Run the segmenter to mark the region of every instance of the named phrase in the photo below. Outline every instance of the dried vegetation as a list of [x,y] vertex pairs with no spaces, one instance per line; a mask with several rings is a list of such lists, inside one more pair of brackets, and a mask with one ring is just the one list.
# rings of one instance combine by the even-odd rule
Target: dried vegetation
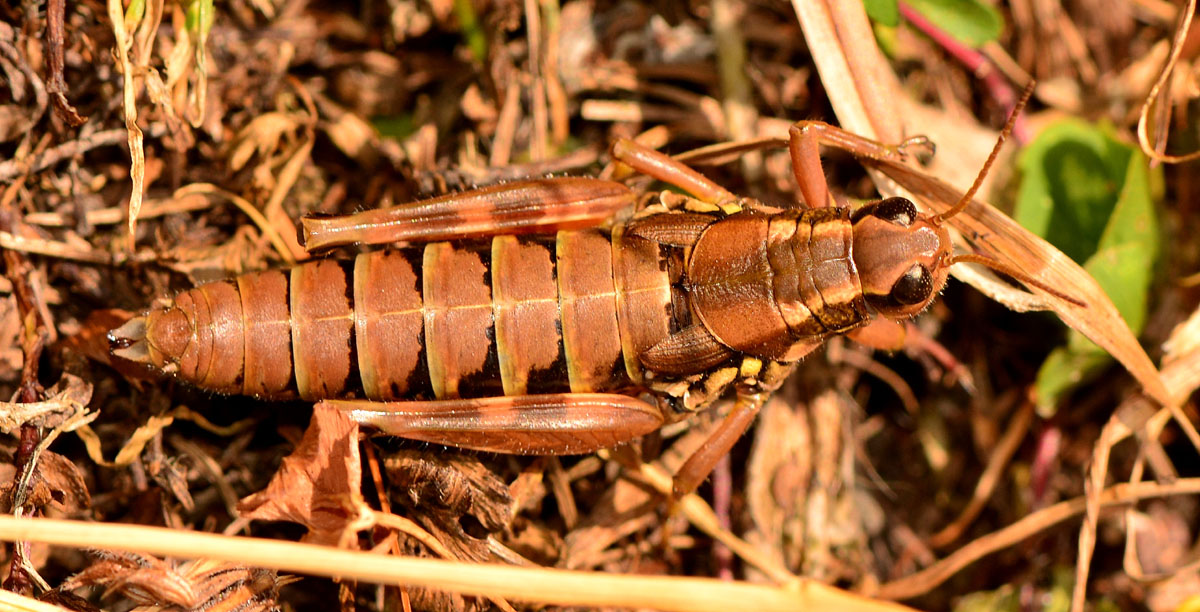
[[[997,7],[1004,26],[996,39],[964,45],[946,30],[979,5],[964,1],[947,16],[920,12],[925,2],[899,3],[899,25],[869,24],[856,1],[734,2],[388,0],[351,7],[284,0],[50,2],[0,5],[0,238],[7,278],[0,281],[0,373],[2,444],[0,531],[6,541],[5,605],[75,609],[249,610],[256,609],[522,609],[543,604],[687,609],[1050,609],[1054,604],[1164,611],[1199,605],[1196,388],[1200,381],[1200,327],[1195,164],[1147,173],[1150,216],[1163,228],[1151,259],[1120,282],[1145,278],[1140,343],[1121,318],[1131,316],[1102,273],[1137,257],[1078,264],[980,201],[955,220],[964,245],[1034,273],[1087,303],[1083,309],[964,268],[957,273],[993,298],[956,283],[911,326],[910,349],[888,356],[834,338],[763,411],[756,426],[698,495],[668,507],[669,474],[715,421],[704,414],[629,448],[580,458],[517,458],[461,452],[393,439],[368,439],[336,412],[201,393],[108,357],[105,333],[154,298],[198,282],[310,258],[294,237],[300,215],[369,209],[520,177],[599,173],[613,137],[638,135],[675,153],[719,142],[781,137],[794,119],[821,118],[887,142],[927,133],[940,151],[923,169],[877,164],[870,177],[848,156],[830,156],[826,173],[849,201],[905,187],[933,210],[951,205],[970,184],[1024,81],[1041,82],[1015,136],[1026,143],[1064,116],[1105,123],[1116,142],[1141,143],[1150,157],[1195,149],[1196,40],[1186,7],[1161,0],[1012,0]],[[769,150],[705,169],[731,191],[778,203],[795,199],[786,153]],[[1013,200],[1017,162],[1003,156],[989,178],[996,203]],[[1094,360],[1059,321],[1106,349],[1117,361]],[[1047,368],[1072,382],[1047,400]],[[1059,370],[1041,364],[1059,347],[1070,347]],[[1134,184],[1123,174],[1075,188]]]

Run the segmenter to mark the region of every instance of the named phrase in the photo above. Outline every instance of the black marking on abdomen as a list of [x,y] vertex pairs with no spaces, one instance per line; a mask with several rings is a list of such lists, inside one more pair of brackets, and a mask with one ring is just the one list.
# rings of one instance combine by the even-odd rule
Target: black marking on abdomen
[[[458,396],[464,398],[492,397],[504,395],[499,363],[498,348],[495,338],[495,324],[494,316],[486,332],[488,344],[486,356],[482,368],[473,373],[462,376],[458,383]],[[484,273],[482,281],[491,293],[492,281],[491,240],[482,241],[456,242],[452,244],[454,248],[463,248],[475,252],[483,265]]]
[[[415,366],[410,373],[406,382],[406,390],[404,397],[414,400],[431,400],[435,398],[427,360],[427,347],[425,341],[425,327],[423,321],[420,329],[418,341],[419,350]],[[415,289],[423,305],[424,302],[423,285],[424,265],[424,247],[408,247],[397,250],[409,265],[415,276]],[[392,388],[395,393],[397,385],[392,381]]]
[[365,398],[365,392],[361,375],[357,351],[357,326],[353,324],[353,315],[355,311],[354,286],[354,260],[337,260],[337,264],[343,273],[345,285],[344,297],[347,305],[347,310],[351,315],[351,324],[349,330],[347,351],[349,362],[345,384],[342,393],[347,396],[352,396],[358,398]]

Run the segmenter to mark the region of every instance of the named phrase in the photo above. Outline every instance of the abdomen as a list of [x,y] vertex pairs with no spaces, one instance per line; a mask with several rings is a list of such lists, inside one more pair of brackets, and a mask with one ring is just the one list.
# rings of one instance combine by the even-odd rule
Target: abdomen
[[628,389],[641,375],[626,368],[638,360],[623,356],[617,284],[614,280],[612,244],[607,234],[596,229],[531,237],[500,236],[486,241],[443,243],[360,254],[355,260],[318,260],[286,270],[272,270],[200,286],[177,295],[171,305],[150,310],[139,323],[113,332],[116,340],[135,345],[144,339],[147,361],[162,368],[175,361],[178,376],[203,388],[272,398],[300,397],[309,400],[354,396],[375,399],[437,399],[568,392],[600,392]]

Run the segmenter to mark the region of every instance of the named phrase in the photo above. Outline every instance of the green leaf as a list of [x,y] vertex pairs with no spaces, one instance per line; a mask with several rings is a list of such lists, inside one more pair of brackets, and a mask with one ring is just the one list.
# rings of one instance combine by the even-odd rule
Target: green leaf
[[898,6],[898,0],[863,0],[866,11],[870,19],[877,23],[891,27],[895,27],[899,25],[900,18]]
[[1139,334],[1143,326],[1146,314],[1146,297],[1152,275],[1153,259],[1140,244],[1121,244],[1099,250],[1083,267],[1097,280],[1134,333]]
[[1075,350],[1066,346],[1060,346],[1052,351],[1040,367],[1035,384],[1038,414],[1044,418],[1049,418],[1055,414],[1059,401],[1078,385],[1090,381],[1111,362],[1111,356],[1098,347],[1093,350]]
[[126,10],[124,16],[124,26],[128,32],[131,32],[141,21],[145,13],[145,0],[132,0]]
[[[1154,279],[1161,239],[1154,207],[1155,182],[1146,159],[1139,151],[1112,136],[1109,129],[1070,119],[1050,126],[1022,154],[1017,164],[1023,173],[1015,217],[1021,224],[1050,241],[1078,262],[1096,279],[1136,335],[1145,323],[1150,288]],[[1071,331],[1066,345],[1055,349],[1040,367],[1036,385],[1039,412],[1045,416],[1052,414],[1058,402],[1077,385],[1090,379],[1111,363],[1107,353],[1077,332]]]
[[401,141],[408,137],[415,131],[417,127],[414,123],[412,114],[402,114],[404,115],[378,116],[371,119],[371,123],[379,133],[381,137]]
[[1022,176],[1014,217],[1020,224],[1054,244],[1072,259],[1081,264],[1096,251],[1101,234],[1118,199],[1132,150],[1103,131],[1081,121],[1067,120],[1051,125],[1021,153],[1017,163]]
[[895,58],[898,53],[899,46],[897,34],[899,28],[888,26],[879,22],[872,22],[872,29],[875,35],[876,42],[887,57]]
[[463,37],[472,55],[476,61],[483,62],[487,59],[488,42],[484,31],[479,21],[475,7],[471,0],[454,0],[453,4],[454,12],[459,22]]
[[953,608],[953,612],[1019,612],[1021,608],[1021,600],[1012,585],[1005,585],[993,591],[979,591],[967,594],[960,599]]
[[989,42],[997,40],[1002,32],[1004,25],[1003,18],[997,9],[989,4],[978,0],[909,0],[909,5],[941,29],[968,46],[977,47]]
[[196,41],[205,41],[215,19],[215,14],[212,0],[193,0],[187,4],[185,15],[185,26]]
[[1147,161],[1139,151],[1136,155],[1130,155],[1124,174],[1124,182],[1117,202],[1100,237],[1097,254],[1111,248],[1130,246],[1137,246],[1140,250],[1136,255],[1150,263],[1157,258],[1161,239],[1159,231],[1152,192],[1151,175]]
[[1142,330],[1147,314],[1147,302],[1157,266],[1161,240],[1154,203],[1151,175],[1147,159],[1140,153],[1130,148],[1131,153],[1119,197],[1099,238],[1096,251],[1088,259],[1084,266],[1105,291],[1135,335]]

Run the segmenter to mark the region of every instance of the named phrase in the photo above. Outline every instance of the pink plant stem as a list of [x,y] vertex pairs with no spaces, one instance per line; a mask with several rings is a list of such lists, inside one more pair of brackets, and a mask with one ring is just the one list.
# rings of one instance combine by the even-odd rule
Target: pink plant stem
[[[732,524],[730,515],[732,503],[732,484],[731,461],[727,453],[717,464],[712,475],[713,497],[713,510],[721,529],[731,530]],[[723,580],[733,580],[733,555],[731,550],[721,542],[714,541],[712,552],[717,569],[718,577]]]
[[[972,71],[977,78],[981,79],[992,97],[1004,107],[1010,113],[1017,100],[1016,91],[984,55],[976,50],[962,43],[930,21],[920,13],[904,2],[899,2],[898,7],[903,18],[943,48],[946,52]],[[1013,130],[1013,137],[1023,143],[1028,141],[1028,131],[1022,119],[1018,118]]]
[[1046,505],[1046,493],[1049,480],[1054,474],[1062,448],[1062,431],[1058,427],[1050,425],[1036,435],[1035,442],[1035,454],[1031,464],[1031,503],[1034,510],[1040,509]]

